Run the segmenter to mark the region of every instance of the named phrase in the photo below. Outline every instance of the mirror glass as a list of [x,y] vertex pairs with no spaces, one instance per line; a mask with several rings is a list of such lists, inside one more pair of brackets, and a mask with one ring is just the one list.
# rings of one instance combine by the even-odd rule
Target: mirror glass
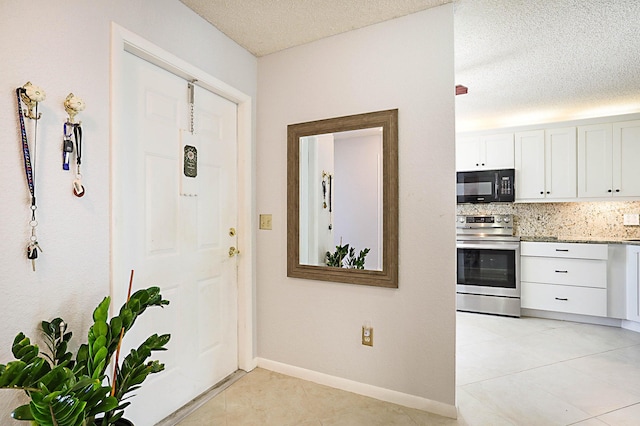
[[[357,130],[301,137],[299,151],[300,200],[299,211],[299,251],[301,264],[321,266],[339,266],[382,271],[382,253],[383,249],[382,234],[382,127]],[[333,253],[328,259],[327,252]]]
[[288,125],[288,276],[311,279],[390,287],[397,287],[397,109]]

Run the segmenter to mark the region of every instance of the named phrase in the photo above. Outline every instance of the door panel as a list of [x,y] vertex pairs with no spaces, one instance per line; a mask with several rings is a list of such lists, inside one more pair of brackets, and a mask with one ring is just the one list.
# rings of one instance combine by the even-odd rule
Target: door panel
[[147,184],[145,188],[146,207],[145,214],[145,228],[147,256],[151,256],[158,253],[170,252],[175,254],[178,250],[178,198],[166,196],[166,192],[176,193],[175,172],[178,162],[174,159],[169,159],[153,155],[147,155],[145,161],[145,180]]
[[[153,333],[172,333],[167,351],[152,354],[153,358],[165,363],[165,371],[149,377],[124,415],[137,424],[152,424],[164,418],[236,370],[238,363],[237,327],[237,260],[228,255],[230,246],[236,247],[236,236],[229,235],[229,229],[237,226],[236,105],[202,88],[195,87],[194,136],[189,131],[189,110],[186,81],[139,58],[126,53],[123,74],[127,76],[119,104],[128,106],[117,117],[128,135],[114,151],[114,211],[116,228],[114,232],[114,279],[113,298],[116,308],[126,299],[126,284],[130,269],[135,269],[134,289],[157,285],[171,304],[163,309],[150,309],[140,318],[123,343],[123,350],[126,354]],[[197,148],[197,177],[186,177],[183,172],[184,144]]]

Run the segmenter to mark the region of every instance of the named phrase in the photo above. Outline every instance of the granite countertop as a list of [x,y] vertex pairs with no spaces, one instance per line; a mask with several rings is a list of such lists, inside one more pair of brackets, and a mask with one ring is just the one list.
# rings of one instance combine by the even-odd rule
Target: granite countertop
[[556,237],[550,236],[520,236],[521,242],[547,242],[570,243],[615,244],[640,245],[640,239],[620,238],[598,237],[565,236],[560,236]]

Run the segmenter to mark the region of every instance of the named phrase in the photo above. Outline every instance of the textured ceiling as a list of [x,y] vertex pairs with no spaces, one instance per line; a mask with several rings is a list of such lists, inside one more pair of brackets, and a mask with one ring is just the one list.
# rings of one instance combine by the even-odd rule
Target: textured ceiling
[[456,97],[456,118],[458,130],[502,127],[640,112],[640,0],[460,0],[455,3],[455,56],[456,83],[469,86],[469,94]]
[[456,96],[456,128],[461,131],[513,126],[636,112],[640,112],[640,0],[303,0],[180,0],[257,57],[329,36],[447,3],[454,2],[455,52],[456,83],[469,87],[469,94]]
[[232,39],[255,55],[261,56],[337,34],[413,13],[432,7],[452,2],[452,0],[180,0],[186,5],[204,18]]

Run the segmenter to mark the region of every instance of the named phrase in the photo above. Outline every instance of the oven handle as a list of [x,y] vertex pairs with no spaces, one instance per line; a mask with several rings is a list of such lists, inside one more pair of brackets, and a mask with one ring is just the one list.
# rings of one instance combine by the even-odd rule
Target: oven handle
[[496,249],[513,250],[517,250],[521,247],[519,242],[485,241],[456,241],[456,248],[469,249]]

